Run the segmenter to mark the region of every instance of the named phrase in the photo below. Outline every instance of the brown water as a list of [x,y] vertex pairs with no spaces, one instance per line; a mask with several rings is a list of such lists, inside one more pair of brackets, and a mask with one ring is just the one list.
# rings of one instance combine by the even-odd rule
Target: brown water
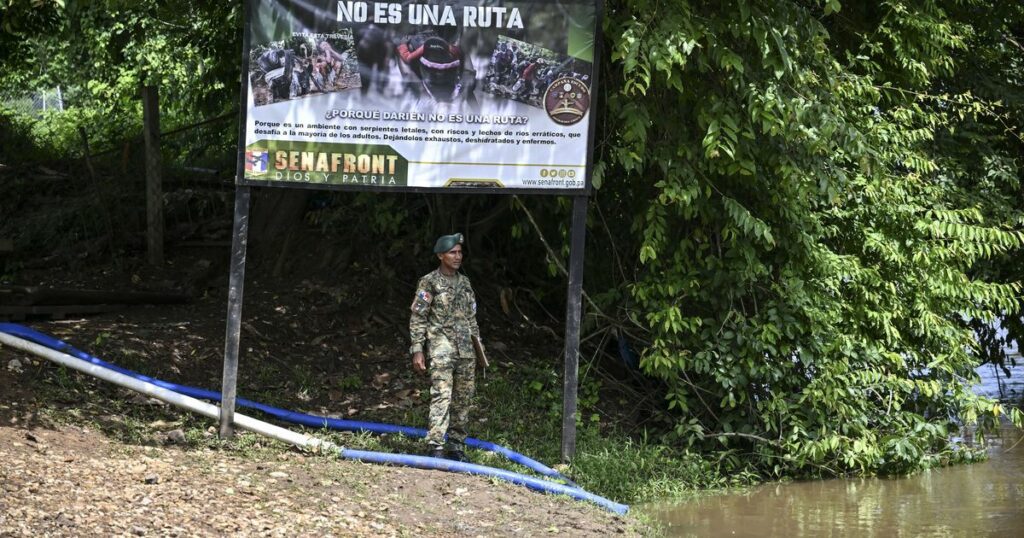
[[[662,524],[668,536],[731,537],[802,536],[876,536],[880,537],[961,536],[1024,537],[1024,439],[1024,432],[1007,426],[998,436],[988,438],[990,459],[982,463],[930,470],[909,477],[890,479],[851,479],[767,484],[744,492],[702,497],[680,503],[647,505],[640,508]],[[1009,380],[990,371],[981,371],[982,383],[977,388],[978,393],[1019,402],[1024,387],[1024,364],[1020,364]]]

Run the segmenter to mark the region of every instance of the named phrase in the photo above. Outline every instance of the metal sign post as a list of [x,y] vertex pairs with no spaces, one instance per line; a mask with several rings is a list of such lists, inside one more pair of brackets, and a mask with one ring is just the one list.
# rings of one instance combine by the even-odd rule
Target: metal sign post
[[[567,296],[563,391],[563,426],[560,455],[562,463],[569,463],[576,453],[576,422],[578,383],[580,333],[582,309],[582,285],[583,277],[587,206],[589,193],[589,189],[583,194],[574,196],[571,221],[570,240],[569,278]],[[593,43],[593,80],[598,81],[603,35],[601,22],[603,15],[603,3],[598,2],[595,7],[595,35]],[[596,122],[590,120],[588,128],[588,146],[585,171],[587,186],[590,188],[593,174],[593,142],[595,138]],[[592,110],[596,108],[597,98],[595,93],[591,106]]]
[[563,426],[561,446],[561,462],[568,463],[575,453],[576,435],[576,423],[579,353],[584,255],[586,224],[587,196],[574,196],[573,202],[570,244],[569,277],[566,312],[563,400]]
[[226,439],[233,437],[233,424],[235,407],[239,350],[246,252],[249,224],[250,186],[238,186],[236,188],[229,288],[225,351],[222,384],[222,396],[220,420],[220,437]]

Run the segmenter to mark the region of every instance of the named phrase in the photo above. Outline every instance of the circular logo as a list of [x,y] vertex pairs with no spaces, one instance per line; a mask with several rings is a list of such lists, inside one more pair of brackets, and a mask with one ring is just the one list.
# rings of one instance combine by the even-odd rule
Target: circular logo
[[552,82],[545,93],[543,101],[546,112],[554,122],[564,125],[572,125],[582,120],[589,108],[590,104],[589,90],[583,81],[569,77],[563,77]]
[[540,173],[541,177],[547,177],[548,175],[548,170],[546,169],[541,169]]

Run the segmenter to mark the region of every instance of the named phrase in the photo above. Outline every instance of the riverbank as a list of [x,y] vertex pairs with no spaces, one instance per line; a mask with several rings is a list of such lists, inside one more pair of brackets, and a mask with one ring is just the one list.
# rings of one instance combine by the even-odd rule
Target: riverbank
[[[309,455],[247,433],[228,443],[216,439],[213,421],[162,405],[133,393],[0,346],[0,458],[10,464],[1,469],[0,535],[104,535],[125,533],[170,535],[257,534],[340,535],[504,535],[508,534],[637,535],[652,532],[636,515],[617,517],[593,506],[478,477],[361,464]],[[250,399],[311,414],[424,427],[430,381],[410,372],[401,328],[408,314],[398,301],[401,291],[365,297],[354,287],[310,278],[293,283],[261,278],[258,272],[247,284],[238,393]],[[216,277],[190,282],[196,299],[189,304],[135,307],[101,315],[54,320],[28,320],[28,325],[118,365],[155,377],[198,387],[220,388],[227,279]],[[561,421],[551,406],[561,403],[555,362],[548,366],[545,356],[557,357],[559,343],[537,338],[524,327],[499,328],[492,319],[484,323],[494,367],[480,381],[474,436],[503,444],[548,464],[556,463]],[[185,287],[173,278],[208,264],[192,260],[171,262],[164,275],[108,268],[19,283],[73,289],[145,289],[141,282],[161,282],[174,289]],[[601,437],[598,423],[581,426],[579,466],[562,469],[590,489],[610,477],[600,468],[615,453],[590,449],[617,441]],[[401,453],[422,453],[422,440],[308,430],[346,447]],[[474,462],[524,471],[490,453],[469,451]]]
[[[666,534],[674,536],[734,536],[738,537],[847,535],[858,536],[1024,536],[1024,430],[1016,428],[1004,414],[999,427],[980,438],[973,437],[974,429],[962,432],[954,439],[959,447],[981,449],[985,461],[932,468],[897,477],[855,477],[818,480],[770,482],[737,491],[712,492],[685,500],[667,500],[634,507],[649,514]],[[1010,359],[1006,371],[989,366],[978,367],[979,381],[973,389],[976,394],[1001,401],[1008,408],[1021,406],[1024,392],[1024,363],[1016,349],[1006,349]]]
[[[640,513],[618,519],[594,507],[474,477],[363,465],[306,455],[248,434],[226,443],[214,436],[214,422],[159,405],[134,394],[0,347],[0,457],[13,463],[0,471],[5,497],[0,503],[0,534],[250,534],[380,535],[649,534],[655,531]],[[276,279],[256,269],[247,280],[243,316],[239,395],[275,406],[318,415],[424,427],[430,383],[409,369],[405,331],[411,282],[355,265],[344,281],[327,278],[319,272]],[[121,366],[176,383],[215,389],[220,386],[226,292],[224,266],[195,256],[172,260],[161,272],[132,263],[22,277],[18,284],[74,289],[186,290],[195,299],[185,304],[134,307],[94,316],[28,320],[28,325]],[[581,370],[577,456],[569,467],[558,468],[587,490],[629,504],[676,498],[760,481],[735,453],[698,455],[647,442],[620,429],[620,425],[643,423],[630,396],[608,382],[608,374],[585,363]],[[515,321],[502,309],[499,291],[480,283],[480,317],[493,367],[478,379],[479,404],[471,434],[512,448],[549,465],[558,461],[561,426],[561,344],[555,331],[536,322]],[[311,431],[345,447],[397,453],[423,452],[420,440]],[[483,451],[469,451],[474,462],[522,472],[521,468]],[[151,508],[159,516],[148,523],[143,514]],[[242,515],[227,518],[214,515],[234,511]],[[371,295],[365,286],[380,279]]]
[[130,535],[189,536],[236,535],[364,536],[539,535],[562,534],[600,536],[611,534],[639,535],[635,520],[618,517],[592,506],[477,477],[356,463],[299,453],[249,434],[216,449],[177,445],[139,445],[113,440],[92,425],[50,423],[46,409],[16,402],[4,404],[4,422],[0,432],[0,536],[93,536]]
[[[301,453],[291,447],[245,432],[229,443],[217,439],[213,422],[32,358],[1,349],[0,386],[4,395],[0,410],[0,514],[0,535],[27,536],[45,535],[66,536],[129,534],[183,536],[208,535],[339,535],[344,536],[547,535],[561,533],[596,536],[612,534],[637,535],[647,532],[637,517],[619,517],[588,504],[534,492],[499,481],[463,475],[370,465]],[[419,444],[405,439],[384,440],[365,435],[313,432],[346,446],[418,452]]]

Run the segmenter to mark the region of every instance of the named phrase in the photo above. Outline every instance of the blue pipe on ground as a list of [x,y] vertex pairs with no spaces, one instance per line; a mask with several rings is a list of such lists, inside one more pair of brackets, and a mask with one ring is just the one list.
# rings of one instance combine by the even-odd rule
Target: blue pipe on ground
[[425,469],[446,471],[494,477],[541,492],[566,495],[576,499],[588,501],[621,515],[628,513],[628,506],[590,493],[583,490],[504,470],[473,464],[422,456],[394,454],[347,449],[343,449],[339,452],[341,457],[370,463],[393,464]]
[[[345,449],[331,443],[318,440],[306,434],[301,434],[237,413],[234,417],[240,426],[266,436],[303,447],[336,450],[339,457],[367,462],[399,465],[492,477],[547,493],[566,495],[577,500],[588,501],[620,514],[626,513],[628,507],[589,493],[576,487],[571,487],[500,469],[420,456],[401,455]],[[219,408],[214,405],[107,368],[103,366],[36,343],[16,335],[0,330],[0,339],[3,343],[127,388],[156,397],[174,405],[213,419],[219,418]]]
[[[149,377],[104,361],[55,338],[25,326],[9,323],[0,323],[0,331],[23,338],[38,344],[129,376],[187,396],[214,401],[221,401],[221,394],[215,391],[167,382]],[[421,428],[332,418],[296,412],[274,407],[238,397],[236,404],[240,407],[255,409],[283,421],[314,428],[325,428],[342,431],[368,432],[380,434],[400,434],[415,438],[426,438],[427,431]],[[567,486],[576,487],[576,484],[553,469],[533,459],[500,445],[479,439],[468,437],[464,443],[470,447],[496,453],[539,474],[564,482]]]

